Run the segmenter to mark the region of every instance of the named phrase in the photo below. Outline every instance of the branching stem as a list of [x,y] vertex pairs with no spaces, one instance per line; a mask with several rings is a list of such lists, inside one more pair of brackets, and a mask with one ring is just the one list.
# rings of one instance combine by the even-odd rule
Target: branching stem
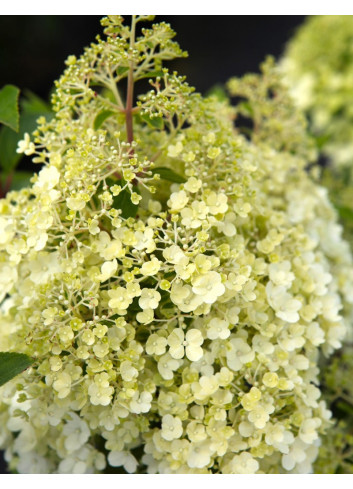
[[124,110],[122,101],[114,78],[111,71],[110,67],[108,67],[108,70],[110,79],[110,83],[111,89],[113,93],[118,105],[121,110]]

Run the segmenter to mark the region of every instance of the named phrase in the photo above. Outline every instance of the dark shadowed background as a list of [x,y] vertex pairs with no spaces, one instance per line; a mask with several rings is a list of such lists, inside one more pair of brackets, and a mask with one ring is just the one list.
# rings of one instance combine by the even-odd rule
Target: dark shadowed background
[[[169,66],[187,77],[188,83],[204,94],[215,85],[225,83],[232,75],[240,76],[249,71],[258,71],[258,66],[269,53],[279,58],[286,43],[304,20],[306,16],[156,16],[155,21],[168,21],[177,33],[176,39],[184,50],[188,50],[189,58],[173,61]],[[90,43],[101,30],[98,16],[0,16],[0,88],[6,84],[14,84],[22,90],[28,89],[46,99],[53,85],[53,81],[59,77],[65,67],[64,60],[71,54],[80,55],[84,47]],[[6,473],[6,468],[0,452],[0,473]]]
[[[187,76],[189,83],[203,93],[215,84],[225,82],[231,75],[241,75],[249,71],[256,71],[259,64],[267,54],[280,55],[286,42],[293,34],[297,26],[301,24],[306,16],[156,16],[155,22],[163,20],[170,23],[177,33],[176,40],[180,43],[181,47],[189,52],[189,58],[175,61],[171,66]],[[65,58],[71,54],[80,55],[84,46],[93,41],[96,35],[101,32],[99,17],[93,16],[0,16],[0,86],[10,82],[23,89],[27,88],[44,97],[48,95],[54,81],[63,71]]]

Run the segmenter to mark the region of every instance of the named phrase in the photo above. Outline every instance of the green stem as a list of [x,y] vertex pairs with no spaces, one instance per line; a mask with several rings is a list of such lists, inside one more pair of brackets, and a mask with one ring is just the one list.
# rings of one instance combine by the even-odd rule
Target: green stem
[[110,86],[118,105],[120,109],[120,110],[124,110],[122,101],[114,78],[109,67],[109,75],[111,83]]

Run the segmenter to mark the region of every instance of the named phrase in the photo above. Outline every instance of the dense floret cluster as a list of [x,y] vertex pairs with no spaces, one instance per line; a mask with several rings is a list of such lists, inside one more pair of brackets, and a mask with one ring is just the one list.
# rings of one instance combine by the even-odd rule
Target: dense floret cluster
[[[318,384],[320,353],[328,356],[340,347],[347,330],[345,319],[353,299],[352,259],[325,189],[313,182],[305,169],[314,154],[303,122],[290,100],[271,61],[263,66],[264,74],[229,82],[230,91],[248,100],[235,110],[215,97],[202,98],[177,75],[162,68],[161,61],[183,54],[172,40],[174,33],[167,24],[154,25],[135,40],[136,18],[129,30],[118,16],[102,20],[108,38],[91,45],[79,60],[71,56],[54,94],[55,117],[50,122],[42,119],[32,139],[28,135],[18,148],[44,165],[30,188],[10,193],[0,203],[0,350],[23,352],[37,359],[32,367],[0,389],[0,440],[12,469],[19,472],[82,473],[103,472],[107,465],[131,472],[166,473],[261,473],[310,472],[330,417]],[[130,107],[132,82],[151,77],[152,89],[140,97],[136,107]],[[246,112],[253,122],[253,132],[246,137],[234,125],[234,116]],[[122,104],[121,81],[128,80],[127,105]]]

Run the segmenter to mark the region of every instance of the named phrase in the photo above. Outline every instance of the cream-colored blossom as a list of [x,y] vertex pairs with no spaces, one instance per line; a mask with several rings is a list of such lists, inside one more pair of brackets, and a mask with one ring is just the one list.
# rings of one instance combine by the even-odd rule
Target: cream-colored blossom
[[242,338],[234,338],[229,341],[230,349],[227,353],[227,364],[233,371],[237,371],[241,369],[243,365],[247,363],[251,363],[255,356],[255,352],[251,348]]
[[189,198],[186,193],[185,191],[181,190],[182,191],[172,193],[169,200],[168,201],[168,206],[170,207],[171,211],[179,211],[185,207],[188,202]]
[[250,453],[246,452],[243,452],[239,455],[235,455],[229,464],[230,473],[237,474],[254,474],[258,471],[259,467],[259,463],[252,457]]
[[136,459],[131,453],[127,452],[111,451],[108,456],[108,460],[111,466],[115,467],[122,466],[123,466],[127,473],[134,473],[136,470],[138,464]]
[[104,262],[101,268],[101,274],[99,278],[103,282],[109,279],[109,278],[113,276],[117,269],[117,263],[116,259],[113,260]]
[[116,289],[107,290],[110,298],[109,302],[109,306],[113,309],[122,310],[124,310],[131,304],[132,300],[128,293],[126,289],[122,287],[119,287]]
[[215,302],[219,296],[223,295],[225,288],[218,273],[214,271],[211,271],[203,275],[200,275],[193,279],[192,284],[192,291],[201,298],[203,302],[210,304]]
[[212,318],[210,322],[208,323],[207,328],[207,336],[208,338],[213,340],[218,338],[223,339],[227,339],[230,335],[230,331],[228,327],[228,322],[219,318]]
[[294,323],[299,320],[299,316],[298,312],[302,306],[302,304],[299,300],[295,299],[286,291],[286,287],[282,286],[276,286],[269,282],[266,287],[266,291],[269,302],[271,306],[275,311],[277,316],[287,322]]
[[159,292],[152,289],[148,289],[144,288],[141,292],[141,295],[139,299],[139,304],[142,309],[156,309],[158,306],[161,296]]
[[208,207],[211,214],[222,214],[226,212],[228,208],[227,199],[226,195],[221,193],[218,194],[214,192],[211,192],[207,197],[206,199],[206,203]]
[[192,361],[197,361],[202,357],[203,353],[202,347],[200,346],[203,342],[203,338],[201,332],[196,329],[191,329],[184,334],[183,329],[175,329],[168,337],[167,341],[170,348],[169,351],[170,354],[173,358],[178,359],[183,358],[184,353],[188,359]]
[[106,386],[100,386],[96,384],[98,383],[91,383],[88,389],[88,393],[90,397],[90,400],[93,405],[100,405],[107,406],[111,401],[114,390],[114,388],[110,386],[104,387]]
[[81,448],[85,444],[88,439],[90,435],[90,431],[88,426],[86,422],[81,419],[76,413],[70,412],[69,415],[69,419],[64,426],[63,430],[63,434],[65,438],[64,444],[67,451],[71,453]]
[[53,387],[57,393],[58,397],[61,399],[66,397],[70,394],[72,380],[70,375],[66,372],[62,372],[57,375],[57,376],[54,382],[53,383]]
[[154,312],[153,309],[149,308],[145,309],[141,312],[137,313],[136,318],[136,320],[140,323],[144,324],[148,324],[153,321],[154,316]]
[[165,353],[167,344],[167,339],[156,334],[151,334],[153,335],[150,335],[146,343],[146,352],[150,355],[156,354],[157,355],[162,355]]
[[141,268],[141,273],[145,276],[152,276],[157,274],[161,267],[161,263],[158,259],[154,257],[151,261],[145,262]]
[[24,133],[24,139],[19,141],[18,143],[18,147],[16,151],[18,153],[24,153],[28,156],[33,154],[35,151],[35,147],[34,143],[30,141],[30,137],[28,133]]
[[171,441],[180,438],[183,432],[182,423],[180,418],[172,416],[168,414],[162,417],[162,425],[161,436],[166,440]]
[[184,188],[191,193],[195,193],[200,189],[202,185],[202,181],[194,177],[190,177],[184,185]]
[[138,414],[142,413],[146,413],[151,409],[152,394],[148,392],[144,392],[140,393],[136,392],[134,396],[130,402],[130,408],[132,413]]
[[177,305],[181,312],[186,312],[195,311],[197,307],[201,305],[202,301],[202,297],[193,293],[191,286],[175,283],[172,287],[170,297],[172,302]]

